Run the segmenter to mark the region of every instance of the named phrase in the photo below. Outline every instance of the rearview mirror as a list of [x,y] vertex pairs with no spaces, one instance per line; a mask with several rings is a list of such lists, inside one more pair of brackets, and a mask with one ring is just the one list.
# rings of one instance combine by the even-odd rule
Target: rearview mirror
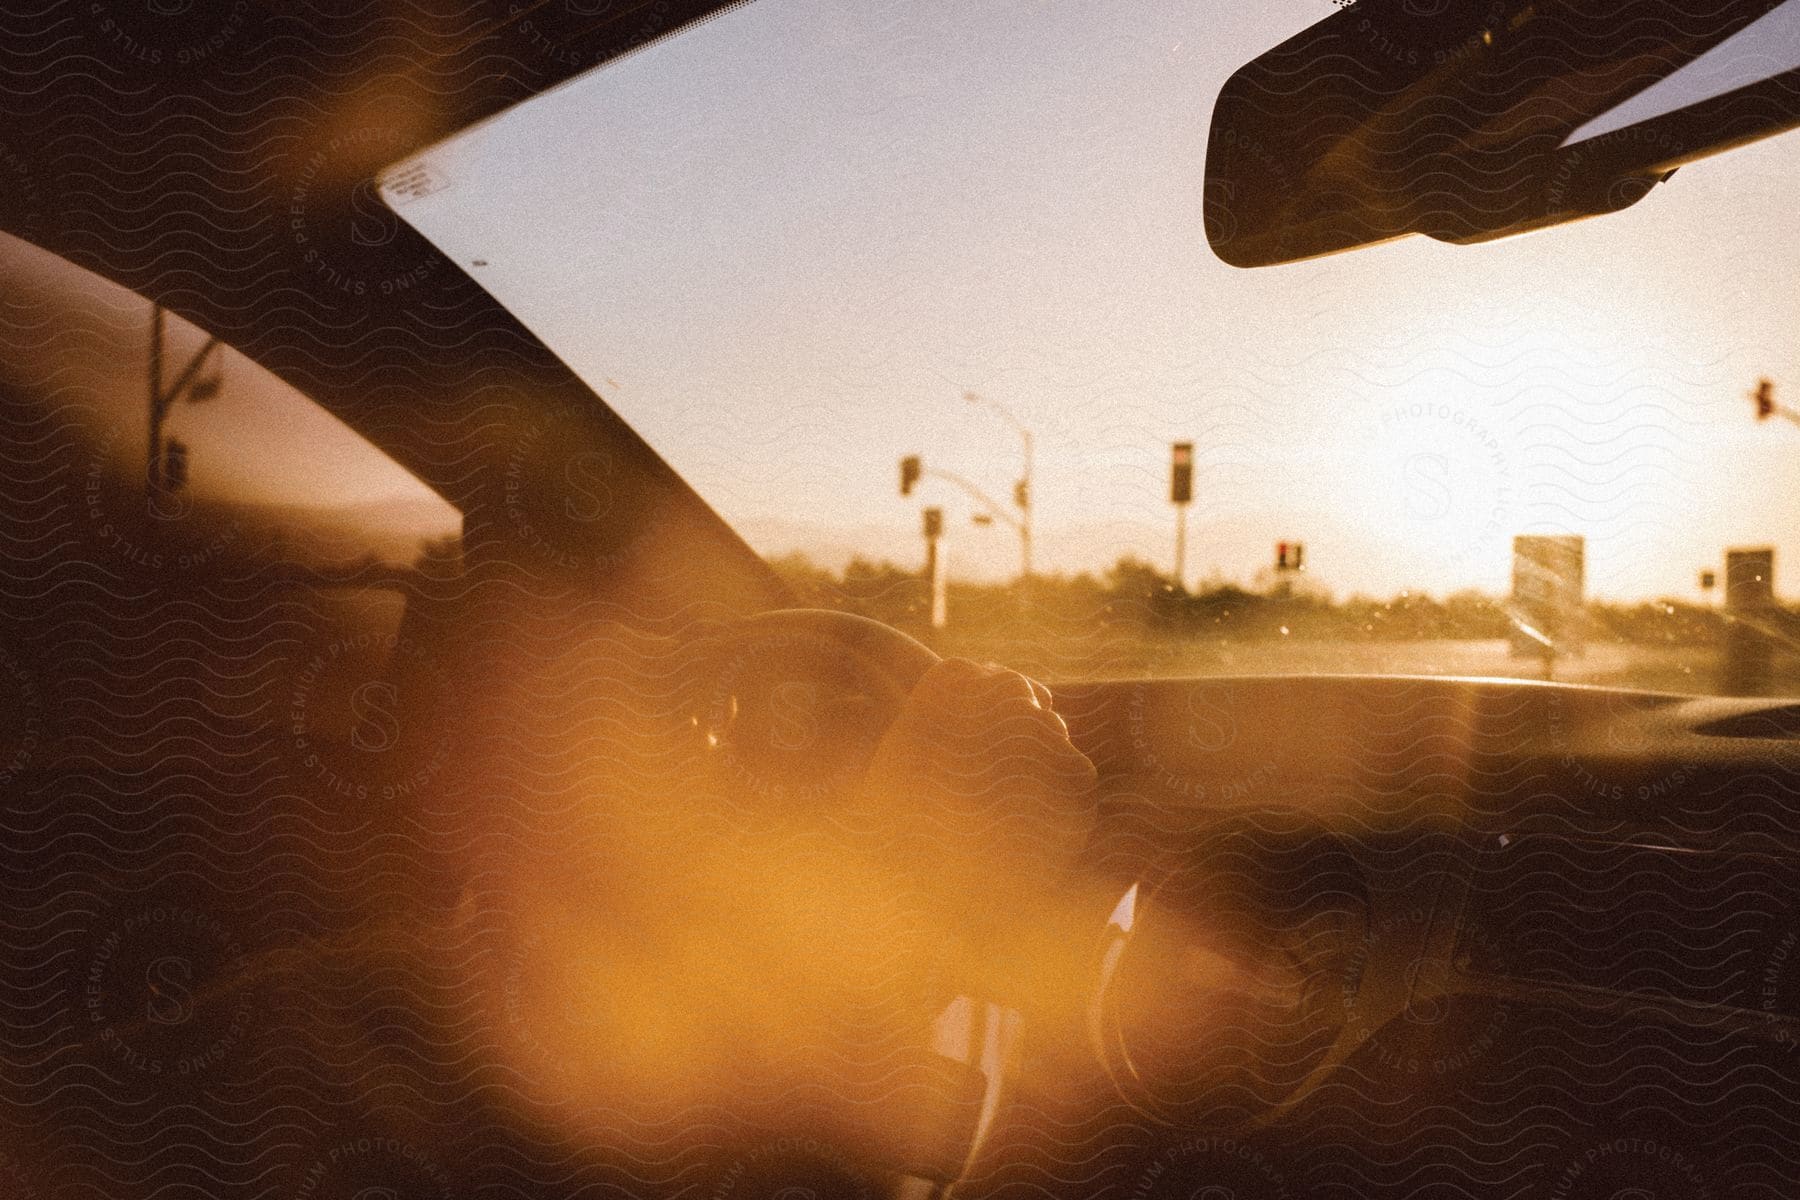
[[1800,0],[1360,0],[1244,66],[1225,83],[1214,110],[1206,170],[1205,217],[1208,240],[1223,261],[1243,268],[1290,262],[1415,234],[1458,243],[1477,242],[1628,208],[1685,163],[1800,125]]

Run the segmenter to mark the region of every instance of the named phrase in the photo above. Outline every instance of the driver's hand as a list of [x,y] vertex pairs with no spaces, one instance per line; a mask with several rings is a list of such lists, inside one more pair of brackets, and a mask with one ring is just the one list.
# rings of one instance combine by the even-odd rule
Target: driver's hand
[[956,906],[983,909],[1029,903],[1057,886],[1088,840],[1093,822],[1091,793],[1096,774],[1092,762],[1074,746],[1045,686],[1015,671],[948,658],[934,665],[922,678],[879,743],[866,776],[862,812],[876,819],[875,835],[884,839],[932,893]]

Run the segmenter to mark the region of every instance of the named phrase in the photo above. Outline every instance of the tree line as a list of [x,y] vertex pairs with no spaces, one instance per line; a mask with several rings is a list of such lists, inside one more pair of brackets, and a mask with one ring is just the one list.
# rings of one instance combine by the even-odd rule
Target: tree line
[[[1514,627],[1507,600],[1471,589],[1440,596],[1410,590],[1385,599],[1358,595],[1340,599],[1302,580],[1254,590],[1229,581],[1212,581],[1190,591],[1149,563],[1127,555],[1103,573],[1038,575],[1027,584],[952,582],[947,586],[950,627],[972,635],[1038,627],[1194,639],[1253,640],[1279,638],[1324,641],[1488,640],[1508,638]],[[775,560],[774,566],[804,604],[850,611],[910,630],[929,624],[929,588],[917,572],[888,563],[854,558],[842,571],[832,572],[797,553]],[[1674,599],[1620,603],[1590,600],[1585,607],[1589,640],[1690,647],[1718,644],[1726,621],[1716,609]]]

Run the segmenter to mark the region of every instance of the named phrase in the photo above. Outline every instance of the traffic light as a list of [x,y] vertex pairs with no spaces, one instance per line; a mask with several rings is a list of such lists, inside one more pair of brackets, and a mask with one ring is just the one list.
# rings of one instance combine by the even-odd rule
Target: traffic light
[[917,455],[911,455],[902,458],[900,464],[900,495],[908,497],[922,476],[922,458]]
[[1193,443],[1174,443],[1172,457],[1171,492],[1171,502],[1179,506],[1190,504],[1192,497],[1193,451]]
[[924,537],[928,540],[935,540],[942,536],[943,530],[943,512],[941,508],[932,507],[924,509],[922,513],[922,530]]
[[1753,397],[1756,405],[1756,416],[1759,421],[1766,420],[1775,414],[1775,403],[1773,393],[1773,384],[1771,380],[1763,377],[1759,382]]
[[1278,542],[1277,547],[1276,565],[1278,571],[1303,571],[1304,555],[1304,544],[1296,542]]
[[222,377],[216,373],[194,379],[187,389],[185,397],[190,403],[203,403],[217,398],[222,390]]
[[1022,510],[1029,509],[1030,505],[1030,494],[1029,481],[1021,480],[1015,484],[1014,493],[1015,504]]

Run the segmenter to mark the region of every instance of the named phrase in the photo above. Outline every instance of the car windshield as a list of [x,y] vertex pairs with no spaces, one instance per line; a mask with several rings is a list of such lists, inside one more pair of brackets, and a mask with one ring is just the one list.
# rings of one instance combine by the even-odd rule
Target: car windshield
[[1800,240],[1790,209],[1800,138],[1774,138],[1682,173],[1634,209],[1607,218],[1470,248],[1418,238],[1284,267],[1240,271],[1212,254],[1202,222],[1209,115],[1222,84],[1238,66],[1334,11],[1324,0],[1099,7],[1033,0],[864,6],[756,0],[604,65],[389,169],[386,200],[551,346],[813,604],[847,607],[930,636],[940,648],[1063,678],[1307,671],[1523,675],[1691,692],[1793,692],[1800,682],[1775,553],[1800,514],[1800,430],[1755,419],[1758,380],[1782,382],[1792,350]]

